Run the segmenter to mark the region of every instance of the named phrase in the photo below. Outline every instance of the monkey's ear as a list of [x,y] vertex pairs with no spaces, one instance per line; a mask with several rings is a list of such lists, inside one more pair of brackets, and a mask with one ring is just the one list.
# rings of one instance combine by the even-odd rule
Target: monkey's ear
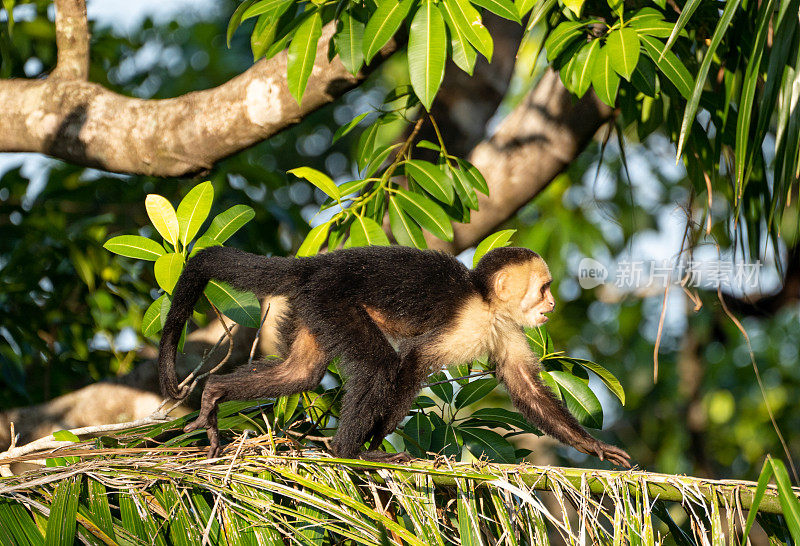
[[493,282],[493,286],[496,297],[501,301],[505,302],[510,300],[512,295],[512,286],[511,286],[513,279],[506,271],[502,270],[495,274]]

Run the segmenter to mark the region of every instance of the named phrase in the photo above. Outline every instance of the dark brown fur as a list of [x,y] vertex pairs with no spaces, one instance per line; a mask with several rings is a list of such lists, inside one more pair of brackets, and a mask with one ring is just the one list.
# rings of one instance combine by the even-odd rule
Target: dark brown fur
[[285,360],[246,365],[229,374],[210,378],[203,393],[200,415],[185,431],[206,427],[211,446],[209,457],[220,453],[216,416],[218,402],[274,397],[313,389],[320,382],[332,357],[341,357],[348,379],[338,431],[331,445],[336,456],[402,460],[408,456],[362,450],[367,442],[374,451],[407,413],[428,374],[447,365],[468,361],[486,354],[497,364],[498,377],[506,386],[516,407],[543,431],[584,452],[628,466],[626,452],[592,438],[538,378],[539,364],[526,342],[522,327],[543,323],[555,304],[548,286],[552,280],[543,260],[532,251],[520,248],[500,248],[487,253],[473,272],[443,253],[399,247],[370,247],[338,251],[310,258],[267,258],[228,248],[214,247],[203,250],[189,261],[176,286],[161,342],[159,362],[161,386],[167,396],[181,397],[174,371],[175,348],[184,324],[210,278],[225,281],[240,289],[255,292],[259,297],[284,296],[289,308],[278,324],[278,338]]

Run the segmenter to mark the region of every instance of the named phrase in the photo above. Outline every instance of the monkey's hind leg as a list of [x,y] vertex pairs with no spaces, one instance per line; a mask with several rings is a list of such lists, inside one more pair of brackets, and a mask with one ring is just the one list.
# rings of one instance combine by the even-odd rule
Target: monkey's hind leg
[[219,403],[230,400],[253,400],[261,398],[272,398],[311,390],[319,384],[326,371],[328,358],[320,349],[313,335],[306,328],[300,328],[294,338],[287,358],[282,361],[263,361],[240,367],[230,374],[210,377],[206,384],[202,395],[200,412],[197,419],[183,428],[186,433],[205,427],[210,445],[208,457],[213,458],[219,456],[221,452],[217,422],[217,409]]

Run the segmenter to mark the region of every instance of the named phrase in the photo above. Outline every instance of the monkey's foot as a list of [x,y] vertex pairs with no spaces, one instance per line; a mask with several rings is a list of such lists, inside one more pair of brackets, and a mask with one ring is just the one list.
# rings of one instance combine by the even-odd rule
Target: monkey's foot
[[620,448],[597,440],[595,440],[593,444],[587,447],[586,453],[597,456],[601,460],[607,460],[618,466],[621,466],[630,469],[631,467],[629,454]]
[[359,454],[358,458],[368,461],[386,463],[396,463],[401,464],[408,463],[414,459],[407,452],[392,453],[376,450],[371,450],[369,451],[365,451]]

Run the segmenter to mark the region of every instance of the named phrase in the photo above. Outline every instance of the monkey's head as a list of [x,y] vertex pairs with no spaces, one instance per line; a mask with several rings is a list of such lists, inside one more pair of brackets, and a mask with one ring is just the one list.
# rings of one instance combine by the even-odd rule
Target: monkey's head
[[546,264],[540,256],[531,250],[523,248],[508,247],[495,249],[483,256],[473,272],[474,282],[484,298],[500,316],[504,316],[519,325],[527,327],[537,327],[543,325],[548,319],[547,314],[554,310],[555,302],[550,289],[552,277]]

